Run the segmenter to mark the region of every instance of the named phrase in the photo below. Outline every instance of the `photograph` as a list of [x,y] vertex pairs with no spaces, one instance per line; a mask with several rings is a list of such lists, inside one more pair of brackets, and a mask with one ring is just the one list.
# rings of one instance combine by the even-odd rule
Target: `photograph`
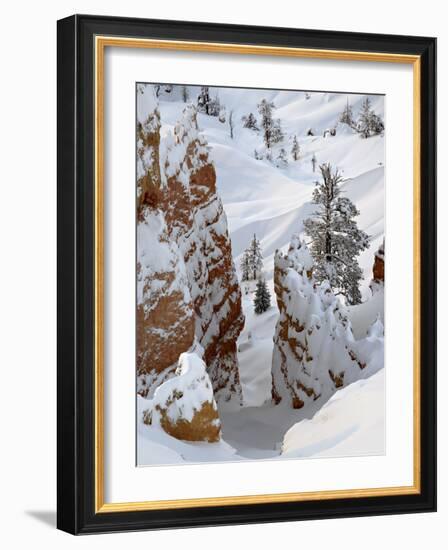
[[386,95],[351,91],[257,89],[181,83],[135,83],[136,120],[136,421],[138,466],[270,460],[377,456],[386,454],[385,405],[384,318],[385,274],[385,142],[387,138]]

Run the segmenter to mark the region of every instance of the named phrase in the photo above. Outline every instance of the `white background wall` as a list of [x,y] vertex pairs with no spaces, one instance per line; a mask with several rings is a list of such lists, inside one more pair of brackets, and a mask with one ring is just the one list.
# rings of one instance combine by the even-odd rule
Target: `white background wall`
[[[199,547],[244,549],[246,545],[267,548],[282,546],[318,549],[322,547],[375,549],[399,547],[409,550],[430,546],[441,549],[446,543],[446,522],[448,518],[447,474],[444,466],[448,458],[447,430],[448,406],[443,390],[448,384],[445,356],[440,348],[439,463],[439,512],[435,514],[352,519],[115,535],[75,538],[55,530],[56,322],[56,20],[74,13],[85,13],[339,30],[437,36],[439,40],[439,126],[447,122],[448,86],[448,37],[444,4],[437,0],[397,2],[378,0],[365,3],[355,0],[294,2],[290,0],[258,1],[172,0],[165,2],[100,0],[69,2],[4,2],[0,35],[1,51],[0,120],[1,157],[0,166],[0,363],[1,367],[0,382],[0,542],[6,548],[25,548],[29,545],[48,548],[91,548],[106,545],[109,549],[135,545],[153,549],[180,546],[186,549]],[[443,314],[448,308],[444,277],[447,258],[442,236],[448,234],[448,215],[440,208],[439,233],[440,313],[439,332],[441,344],[448,327]],[[439,179],[439,205],[448,203],[447,182]],[[448,151],[448,133],[441,128],[438,151]]]

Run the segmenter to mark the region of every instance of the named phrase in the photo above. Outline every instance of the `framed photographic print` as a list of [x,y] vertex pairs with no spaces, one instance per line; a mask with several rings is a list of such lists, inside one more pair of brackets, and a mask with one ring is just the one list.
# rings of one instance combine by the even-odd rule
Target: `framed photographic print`
[[73,534],[433,511],[436,507],[436,412],[435,73],[436,42],[433,38],[379,35],[76,15],[58,22],[58,527]]

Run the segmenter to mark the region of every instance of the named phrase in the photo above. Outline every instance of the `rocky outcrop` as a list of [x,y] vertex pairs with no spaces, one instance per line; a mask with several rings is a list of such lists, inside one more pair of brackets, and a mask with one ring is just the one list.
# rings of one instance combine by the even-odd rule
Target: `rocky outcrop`
[[274,267],[274,286],[280,313],[275,332],[272,371],[272,396],[275,403],[286,402],[293,408],[302,408],[317,400],[324,402],[336,391],[360,378],[368,377],[382,367],[384,342],[381,322],[377,320],[371,328],[366,339],[356,341],[345,309],[326,282],[317,285],[313,277],[313,262],[307,247],[298,236],[293,236],[287,255],[276,252]]
[[384,239],[375,254],[374,260],[373,271],[373,277],[370,283],[370,288],[373,294],[379,290],[384,288],[385,270],[385,244]]
[[[151,86],[145,86],[137,101],[138,107],[138,157],[143,169],[138,171],[138,207],[145,213],[138,212],[138,262],[143,263],[142,257],[149,258],[149,262],[157,263],[157,253],[154,249],[154,221],[147,219],[147,210],[164,220],[158,228],[157,243],[162,243],[171,250],[170,261],[165,263],[166,272],[154,275],[154,268],[138,271],[138,279],[148,286],[147,296],[143,299],[147,311],[157,297],[157,291],[160,287],[159,303],[164,299],[166,303],[154,314],[137,316],[138,332],[143,332],[144,338],[138,339],[137,366],[139,377],[139,391],[150,395],[164,378],[154,374],[161,371],[172,375],[178,356],[189,349],[195,337],[204,349],[204,359],[216,399],[222,402],[241,403],[241,393],[235,343],[244,323],[241,305],[241,294],[232,257],[225,213],[216,189],[216,176],[207,145],[198,130],[195,108],[190,105],[186,107],[182,118],[171,132],[160,141],[160,121],[152,114],[149,118],[143,105],[150,105],[151,113],[157,112],[157,103]],[[157,334],[158,340],[148,339],[147,334]],[[166,291],[173,284],[171,295],[167,296]],[[151,101],[147,101],[145,95],[151,93]],[[179,292],[173,296],[174,288]]]
[[220,440],[221,430],[221,425],[211,383],[206,371],[206,365],[197,353],[193,352],[180,354],[177,368],[174,377],[161,384],[155,391],[154,396],[148,403],[148,407],[143,413],[143,422],[148,425],[159,426],[168,434],[178,439],[189,441],[197,441],[216,442]]
[[176,242],[171,239],[163,207],[164,191],[159,162],[160,134],[160,118],[153,91],[150,87],[140,86],[138,90],[137,164],[137,285],[136,338],[136,362],[138,378],[138,392],[144,396],[151,395],[155,388],[173,373],[180,353],[190,348],[194,340],[195,322],[194,313],[183,255]]

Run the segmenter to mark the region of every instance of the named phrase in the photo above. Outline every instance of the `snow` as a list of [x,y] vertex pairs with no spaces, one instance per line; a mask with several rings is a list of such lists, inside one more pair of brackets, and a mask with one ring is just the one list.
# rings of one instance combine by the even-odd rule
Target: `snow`
[[[137,278],[137,304],[144,304],[146,294],[161,292],[168,293],[168,286],[171,293],[176,290],[182,290],[185,304],[190,303],[190,294],[188,289],[185,266],[178,248],[175,242],[166,240],[166,224],[162,213],[158,211],[146,211],[144,220],[137,224],[137,246],[139,253],[139,260],[140,268]],[[157,279],[157,273],[175,272],[176,275],[170,284],[164,279]],[[148,281],[150,281],[150,285],[148,289]]]
[[[378,406],[372,402],[375,391],[380,402],[383,398],[383,357],[379,350],[369,373],[378,372],[339,391],[325,404],[325,400],[305,411],[291,409],[281,404],[273,407],[271,400],[273,338],[278,315],[273,282],[274,258],[276,250],[286,253],[293,234],[303,235],[303,221],[316,210],[311,201],[315,182],[319,177],[318,168],[313,172],[312,156],[317,158],[317,166],[327,161],[340,171],[344,179],[341,190],[361,210],[357,225],[370,236],[370,247],[358,257],[364,276],[361,286],[363,304],[345,308],[351,325],[356,353],[371,352],[383,337],[369,331],[378,318],[382,324],[384,317],[384,290],[373,294],[369,288],[375,252],[384,239],[384,136],[363,138],[337,120],[349,100],[356,119],[365,95],[312,92],[297,92],[223,88],[210,88],[210,95],[218,98],[228,114],[233,110],[234,140],[230,136],[228,120],[224,123],[217,118],[198,113],[199,138],[203,135],[216,169],[218,191],[224,205],[238,277],[241,257],[255,233],[260,242],[264,259],[264,274],[271,296],[271,308],[259,315],[254,314],[255,281],[242,283],[242,306],[246,321],[238,342],[238,356],[244,406],[235,410],[220,410],[223,439],[220,443],[193,444],[176,440],[154,426],[139,425],[139,433],[145,433],[139,451],[139,463],[170,463],[185,460],[194,462],[278,457],[283,446],[283,456],[325,456],[338,456],[345,453],[384,452],[377,440],[383,431]],[[252,112],[259,121],[257,104],[264,98],[275,103],[274,118],[280,118],[286,139],[273,147],[272,158],[276,159],[281,148],[288,152],[288,164],[280,168],[266,159],[256,160],[254,150],[264,156],[265,150],[261,133],[244,127],[241,118]],[[168,93],[162,85],[159,97],[161,132],[162,144],[161,163],[165,162],[169,140],[181,139],[183,133],[191,130],[179,128],[178,121],[190,113],[190,108],[183,102],[180,87],[174,86]],[[314,441],[311,437],[312,427],[307,428],[307,443],[292,443],[287,452],[285,446],[298,429],[302,432],[319,409],[335,416],[333,436],[340,439],[332,443],[326,433],[315,430]],[[365,402],[366,411],[375,410],[377,431],[361,415],[355,430],[351,434],[344,432],[343,423],[352,428],[349,402],[355,407],[357,393]],[[380,96],[369,96],[374,110],[384,117],[384,99]],[[300,148],[300,159],[293,162],[290,153],[295,134]],[[195,102],[198,87],[186,86],[190,99]],[[327,440],[327,449],[318,449],[318,439]],[[324,132],[334,128],[337,135],[323,137]],[[146,101],[149,108],[153,108],[151,95]],[[323,425],[321,417],[314,427]],[[315,135],[306,135],[311,127]],[[373,448],[368,447],[371,435]]]
[[383,455],[385,451],[385,378],[384,369],[367,379],[356,382],[339,391],[316,413],[312,419],[302,421],[296,424],[287,431],[284,438],[281,455],[288,458]]

